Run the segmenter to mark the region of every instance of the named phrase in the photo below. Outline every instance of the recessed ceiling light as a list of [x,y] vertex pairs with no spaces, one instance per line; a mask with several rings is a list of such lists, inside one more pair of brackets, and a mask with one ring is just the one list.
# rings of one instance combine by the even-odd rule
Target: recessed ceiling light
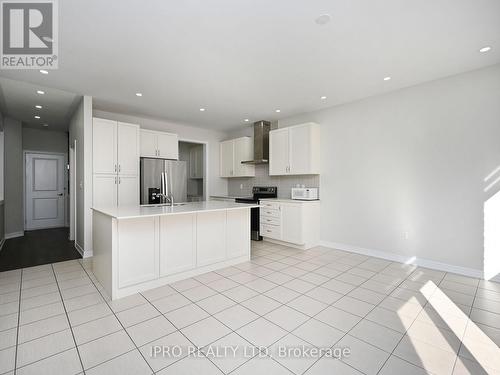
[[387,76],[383,78],[384,81],[388,81],[392,79],[391,78],[390,76]]
[[46,75],[50,73],[46,70],[39,70],[40,73]]
[[329,23],[331,19],[331,16],[332,15],[324,13],[326,14],[321,14],[320,16],[315,19],[315,23],[319,25],[323,25]]
[[44,95],[45,93],[45,92],[41,90],[37,90],[37,94]]
[[282,111],[280,109],[276,109],[275,111],[276,113],[280,113]]
[[43,124],[44,127],[48,127],[49,125],[46,123]]
[[141,97],[144,95],[142,93],[138,92],[135,94],[137,97]]
[[36,119],[40,119],[40,116],[36,115],[33,117]]
[[251,120],[247,119],[244,119],[244,122],[249,122]]
[[482,48],[478,51],[482,53],[487,52],[491,50],[491,47],[490,46],[486,46]]
[[42,106],[40,105],[35,105],[35,108],[40,109],[42,109]]
[[203,112],[207,109],[203,108],[198,109],[201,111],[199,112]]
[[328,98],[325,96],[321,96],[320,98],[321,100],[325,100]]

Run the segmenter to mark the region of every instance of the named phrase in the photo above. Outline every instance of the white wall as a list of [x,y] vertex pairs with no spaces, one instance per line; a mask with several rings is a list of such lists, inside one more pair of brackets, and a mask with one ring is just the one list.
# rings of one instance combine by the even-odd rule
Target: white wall
[[207,142],[208,150],[208,160],[207,189],[206,196],[215,195],[222,195],[227,194],[227,181],[219,177],[219,142],[227,137],[225,133],[187,125],[171,122],[140,117],[94,110],[94,116],[124,122],[139,124],[141,128],[146,129],[170,132],[178,134],[181,141]]
[[23,185],[23,161],[22,138],[22,122],[8,117],[4,117],[4,173],[5,177],[4,182],[4,195],[5,225],[5,234],[6,238],[24,235],[24,208]]
[[5,234],[4,213],[4,124],[3,122],[4,120],[2,112],[0,110],[0,250],[2,250],[5,239]]
[[91,210],[92,194],[92,98],[88,96],[84,96],[70,119],[69,132],[69,141],[72,146],[76,140],[76,208],[76,229],[75,242],[77,249],[81,252],[83,256],[90,256],[92,253],[92,214]]
[[68,154],[68,132],[54,131],[43,129],[37,129],[25,127],[23,125],[22,134],[23,150],[30,151],[53,152]]
[[420,85],[353,103],[289,118],[279,123],[281,127],[314,120],[322,125],[321,223],[321,237],[324,242],[360,250],[371,249],[387,252],[401,259],[415,257],[479,271],[483,271],[483,204],[500,189],[500,181],[485,194],[485,178],[500,165],[500,64],[492,67]]

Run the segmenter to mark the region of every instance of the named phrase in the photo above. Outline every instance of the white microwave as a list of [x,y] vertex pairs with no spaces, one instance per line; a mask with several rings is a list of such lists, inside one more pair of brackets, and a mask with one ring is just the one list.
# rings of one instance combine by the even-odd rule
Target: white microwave
[[319,199],[318,194],[318,188],[292,188],[291,191],[291,199],[296,200],[317,200]]

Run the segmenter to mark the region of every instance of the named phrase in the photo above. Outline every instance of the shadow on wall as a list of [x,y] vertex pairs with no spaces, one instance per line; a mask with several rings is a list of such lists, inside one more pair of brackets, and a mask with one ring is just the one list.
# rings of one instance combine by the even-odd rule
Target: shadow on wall
[[484,178],[485,187],[484,190],[485,194],[484,211],[484,264],[483,268],[485,280],[490,280],[500,275],[500,165]]

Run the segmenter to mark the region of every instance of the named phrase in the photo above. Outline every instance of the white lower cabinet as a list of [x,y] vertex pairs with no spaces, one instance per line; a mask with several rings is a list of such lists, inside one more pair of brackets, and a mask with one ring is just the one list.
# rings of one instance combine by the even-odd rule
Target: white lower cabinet
[[224,260],[226,257],[226,211],[213,211],[209,212],[197,213],[197,266],[202,266],[218,262]]
[[299,244],[304,244],[306,238],[304,234],[305,229],[306,225],[303,221],[304,213],[303,215],[304,208],[304,204],[281,204],[281,209],[282,217],[281,215],[282,231],[282,240],[288,242]]
[[121,176],[119,175],[117,179],[118,191],[118,196],[117,198],[118,206],[134,206],[139,205],[139,181],[137,176]]
[[[159,277],[158,260],[159,256],[157,243],[158,235],[158,218],[151,217],[149,218],[132,219],[120,221],[117,225],[118,237],[118,267],[119,271],[118,276],[118,286],[121,288],[153,280]],[[136,255],[140,252],[140,256]]]
[[166,216],[160,217],[160,277],[192,269],[196,266],[196,214],[182,214],[184,215]]
[[286,200],[261,200],[260,217],[260,234],[265,238],[295,245],[300,248],[307,249],[319,245],[320,223],[320,205],[319,201],[314,201],[306,202]]
[[117,174],[95,174],[93,177],[93,205],[96,207],[113,207],[117,205]]

